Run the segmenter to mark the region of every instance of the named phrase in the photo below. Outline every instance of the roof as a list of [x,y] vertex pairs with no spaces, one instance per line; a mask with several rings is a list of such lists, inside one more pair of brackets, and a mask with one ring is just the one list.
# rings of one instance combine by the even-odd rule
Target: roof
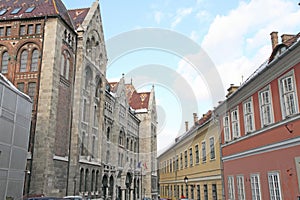
[[83,22],[90,9],[91,8],[80,8],[82,9],[78,9],[70,10],[68,11],[70,16],[73,21],[76,28],[77,29]]
[[[58,17],[60,16],[70,27],[74,28],[73,23],[65,6],[61,0],[4,0],[6,1],[1,1],[0,8],[0,20],[5,20],[18,18],[32,18],[48,16],[54,16]],[[32,10],[27,10],[32,7]]]

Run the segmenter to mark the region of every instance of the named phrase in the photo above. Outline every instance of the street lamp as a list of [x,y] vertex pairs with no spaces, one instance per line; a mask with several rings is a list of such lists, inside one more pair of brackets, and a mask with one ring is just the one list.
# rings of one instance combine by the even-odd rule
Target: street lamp
[[186,176],[185,175],[184,180],[185,184],[188,185],[188,177]]

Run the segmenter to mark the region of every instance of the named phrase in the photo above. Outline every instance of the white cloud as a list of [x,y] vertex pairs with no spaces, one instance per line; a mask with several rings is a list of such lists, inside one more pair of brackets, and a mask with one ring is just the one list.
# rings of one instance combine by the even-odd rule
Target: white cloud
[[161,21],[164,15],[162,12],[158,11],[157,10],[154,14],[154,18],[156,23],[159,24],[160,24]]
[[196,42],[199,38],[199,36],[196,31],[192,31],[190,35],[190,38]]
[[175,20],[172,22],[171,27],[174,28],[181,22],[183,18],[191,14],[193,10],[193,8],[182,8],[178,9],[176,13]]
[[280,35],[286,33],[291,33],[295,34],[300,30],[295,25],[300,17],[300,12],[298,7],[293,2],[289,2],[282,0],[267,0],[263,1],[257,0],[253,0],[248,3],[243,2],[235,9],[230,11],[228,15],[225,16],[217,15],[211,25],[206,36],[204,38],[202,44],[203,49],[206,51],[216,65],[222,77],[225,87],[231,83],[238,84],[242,81],[242,75],[245,79],[268,58],[272,51],[271,46],[270,33],[273,31],[278,31]]

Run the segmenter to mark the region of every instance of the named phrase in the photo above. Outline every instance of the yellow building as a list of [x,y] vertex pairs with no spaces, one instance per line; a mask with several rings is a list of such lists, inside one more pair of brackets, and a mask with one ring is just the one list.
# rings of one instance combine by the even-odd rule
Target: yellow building
[[220,146],[218,130],[218,124],[214,119],[210,110],[199,121],[196,116],[198,115],[194,114],[194,125],[189,129],[186,121],[186,133],[175,139],[175,143],[158,156],[159,170],[159,175],[160,197],[163,198],[175,200],[183,198],[199,200],[217,200],[222,199],[222,180],[221,171],[220,150]]

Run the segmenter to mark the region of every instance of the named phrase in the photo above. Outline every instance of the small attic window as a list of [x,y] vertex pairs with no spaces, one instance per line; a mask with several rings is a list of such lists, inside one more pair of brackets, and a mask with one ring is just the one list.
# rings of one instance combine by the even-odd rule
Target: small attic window
[[26,13],[30,13],[36,8],[34,7],[30,7],[26,9],[25,12]]
[[0,12],[0,16],[4,14],[6,14],[4,13],[8,10],[4,8],[5,9],[1,9]]
[[17,8],[16,8],[10,13],[12,14],[16,14],[23,8],[19,7]]

